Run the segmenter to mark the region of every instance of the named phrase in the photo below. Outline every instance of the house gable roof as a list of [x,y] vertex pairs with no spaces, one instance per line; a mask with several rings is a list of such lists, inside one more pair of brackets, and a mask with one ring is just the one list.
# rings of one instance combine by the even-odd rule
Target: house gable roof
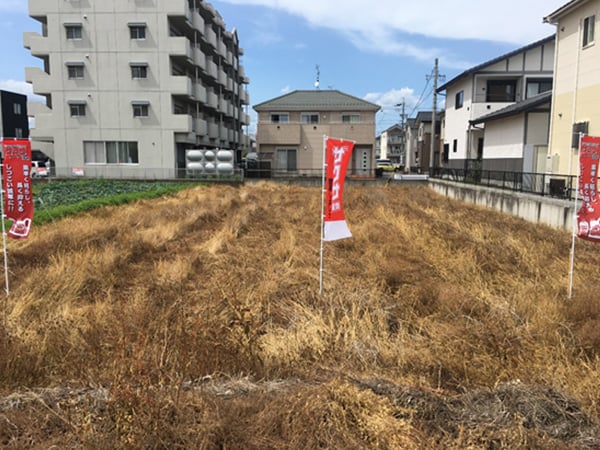
[[258,112],[263,111],[331,111],[335,110],[346,111],[365,111],[376,112],[381,108],[380,106],[341,92],[337,90],[297,90],[256,105],[252,108]]
[[545,23],[550,23],[555,24],[563,16],[569,13],[576,8],[588,2],[588,0],[572,0],[567,3],[556,10],[547,16],[543,19]]
[[453,84],[460,79],[467,76],[481,71],[486,67],[493,65],[501,61],[516,55],[552,41],[556,38],[554,34],[547,37],[515,50],[468,69],[444,84],[438,88],[436,92],[441,92],[447,89],[447,87]]
[[550,104],[552,95],[552,91],[548,91],[543,93],[542,93],[506,107],[491,113],[470,121],[472,125],[478,124],[511,116],[530,111],[546,103]]

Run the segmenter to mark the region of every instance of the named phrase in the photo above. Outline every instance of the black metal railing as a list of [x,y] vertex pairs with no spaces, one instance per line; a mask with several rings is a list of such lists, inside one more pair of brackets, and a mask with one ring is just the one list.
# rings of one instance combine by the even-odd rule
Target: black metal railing
[[514,172],[506,171],[486,170],[477,168],[461,169],[439,168],[430,168],[429,173],[431,178],[443,179],[463,183],[474,184],[536,195],[547,196],[564,199],[574,199],[576,186],[576,176],[570,175],[565,175],[541,173]]

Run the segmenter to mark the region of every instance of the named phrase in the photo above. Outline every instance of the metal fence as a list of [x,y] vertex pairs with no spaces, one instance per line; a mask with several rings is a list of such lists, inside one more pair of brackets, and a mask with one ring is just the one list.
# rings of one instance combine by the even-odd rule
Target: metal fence
[[[232,172],[225,173],[200,171],[193,169],[185,169],[143,168],[131,165],[116,166],[106,165],[87,165],[81,168],[75,168],[51,167],[48,177],[42,177],[50,180],[55,178],[66,179],[100,178],[109,179],[154,180],[191,179],[218,180],[242,180],[247,178],[258,179],[287,178],[312,178],[323,177],[323,167],[315,168],[278,169],[271,167],[270,162],[261,162],[257,164],[250,164],[244,167],[235,167]],[[392,175],[379,169],[365,170],[348,169],[348,177],[373,178]]]
[[577,176],[540,173],[513,172],[477,169],[465,169],[431,168],[429,174],[431,178],[442,179],[464,183],[473,184],[544,196],[549,196],[564,199],[575,199]]

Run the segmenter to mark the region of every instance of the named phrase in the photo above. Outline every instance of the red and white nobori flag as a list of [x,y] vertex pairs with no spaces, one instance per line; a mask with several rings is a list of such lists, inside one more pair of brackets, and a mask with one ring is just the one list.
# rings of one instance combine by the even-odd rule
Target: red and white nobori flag
[[584,239],[592,241],[600,241],[600,199],[598,195],[597,181],[600,158],[600,137],[586,136],[582,136],[580,141],[579,162],[579,172],[578,193],[583,203],[577,213],[577,236]]
[[13,222],[6,235],[14,239],[24,239],[28,237],[34,212],[33,197],[31,179],[31,144],[29,140],[23,139],[7,139],[2,141],[3,163],[2,167],[4,198],[4,212],[6,217]]
[[351,237],[351,233],[346,224],[343,206],[343,195],[344,183],[351,154],[354,146],[354,142],[338,139],[327,138],[326,143],[326,167],[325,196],[324,241],[331,241]]

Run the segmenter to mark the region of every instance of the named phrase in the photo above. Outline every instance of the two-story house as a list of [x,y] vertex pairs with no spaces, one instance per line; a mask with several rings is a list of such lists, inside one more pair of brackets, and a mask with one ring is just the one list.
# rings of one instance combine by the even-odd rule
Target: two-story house
[[545,22],[556,25],[556,61],[553,90],[549,158],[552,162],[550,169],[554,174],[576,174],[578,167],[577,158],[578,136],[580,132],[600,137],[600,48],[595,42],[595,34],[600,12],[600,0],[572,0],[544,18]]
[[406,163],[404,127],[400,124],[395,124],[383,131],[379,136],[380,146],[380,159],[389,159],[394,163],[404,167]]
[[336,90],[297,90],[256,105],[252,108],[258,113],[257,134],[257,150],[263,161],[270,161],[274,175],[294,173],[309,175],[322,172],[324,136],[356,141],[348,173],[355,175],[374,175],[375,145],[375,115],[380,106]]
[[441,116],[440,112],[436,113],[435,133],[432,132],[433,118],[433,111],[419,111],[415,117],[416,137],[415,160],[413,161],[418,171],[423,172],[429,171],[429,167],[439,167],[440,155],[440,141],[439,143],[441,123],[440,120]]
[[438,88],[437,92],[446,92],[444,146],[448,154],[447,168],[465,169],[470,162],[476,161],[479,167],[494,169],[494,165],[499,164],[505,170],[522,171],[522,155],[517,158],[510,154],[505,158],[498,154],[493,160],[486,161],[484,150],[484,123],[473,123],[479,118],[552,89],[554,64],[555,39],[553,35],[466,70]]

